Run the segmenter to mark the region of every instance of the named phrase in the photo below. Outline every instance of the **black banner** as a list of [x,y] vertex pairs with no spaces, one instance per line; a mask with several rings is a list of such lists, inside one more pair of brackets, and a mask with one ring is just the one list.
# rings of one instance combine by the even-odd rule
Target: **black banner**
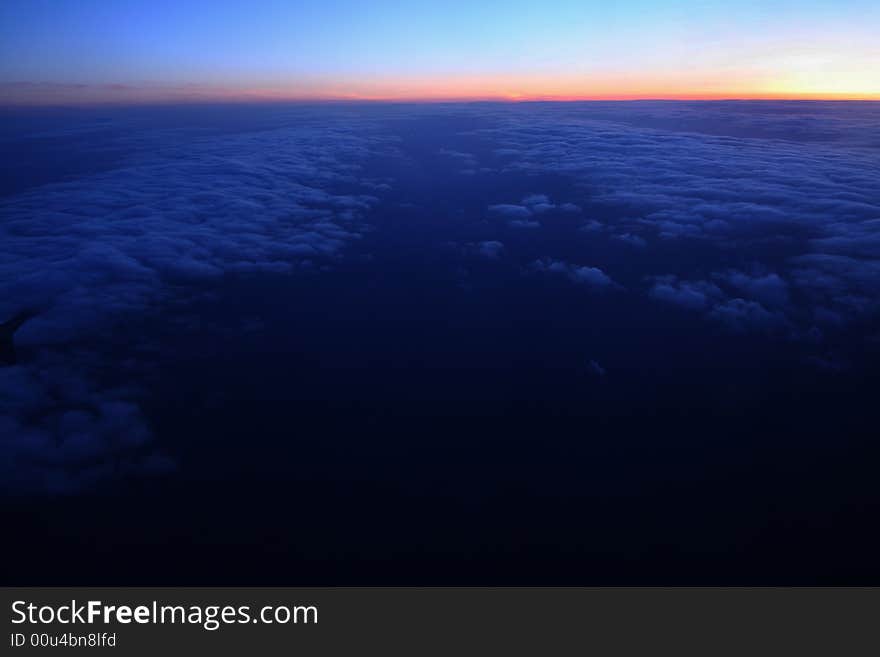
[[2,590],[5,622],[4,654],[35,653],[67,648],[101,651],[119,655],[194,654],[376,654],[391,655],[450,654],[624,654],[680,653],[795,654],[802,651],[830,654],[875,654],[878,648],[877,615],[880,608],[880,589],[797,589],[475,588],[9,588]]

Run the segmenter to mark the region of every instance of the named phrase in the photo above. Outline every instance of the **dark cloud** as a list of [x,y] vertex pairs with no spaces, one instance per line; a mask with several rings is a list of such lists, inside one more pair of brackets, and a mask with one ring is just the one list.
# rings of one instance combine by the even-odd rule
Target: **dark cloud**
[[[774,274],[752,278],[740,272],[735,271],[715,275],[712,280],[729,284],[728,291],[723,290],[715,282],[706,280],[681,280],[671,275],[655,277],[649,291],[650,296],[658,300],[703,313],[706,318],[735,333],[756,332],[774,333],[791,331],[791,324],[785,313],[777,308],[788,302],[787,286]],[[750,299],[738,295],[742,292],[749,293]]]
[[36,362],[0,369],[0,449],[4,456],[0,470],[0,489],[6,492],[74,492],[110,476],[144,471],[147,462],[151,473],[167,471],[174,464],[152,445],[152,434],[136,401],[137,392],[124,388],[109,388],[98,383],[87,374],[94,357],[76,359],[71,363],[48,352]]
[[521,228],[538,228],[542,224],[531,217],[551,212],[559,212],[571,214],[581,212],[580,206],[570,203],[556,204],[548,194],[530,194],[521,199],[520,204],[506,203],[489,205],[489,213],[510,218],[508,225]]
[[495,205],[490,205],[488,209],[490,213],[497,215],[514,219],[525,219],[531,217],[533,213],[531,209],[523,205],[511,204],[493,204]]
[[489,258],[494,259],[500,258],[504,251],[504,244],[499,241],[484,241],[477,244],[477,251],[482,255]]
[[[875,103],[727,103],[596,103],[495,108],[494,127],[478,131],[481,136],[498,144],[494,152],[508,172],[565,176],[581,189],[582,196],[603,222],[590,221],[581,230],[598,231],[604,224],[613,239],[636,244],[653,236],[696,254],[719,249],[728,254],[750,254],[750,261],[736,265],[737,272],[716,271],[714,280],[725,288],[727,300],[744,300],[716,310],[714,318],[745,317],[737,325],[778,323],[779,315],[800,326],[795,333],[811,330],[816,314],[845,323],[880,311],[880,138],[880,107]],[[651,289],[651,295],[691,306],[709,305],[691,283],[659,284]],[[773,317],[763,319],[762,309]]]
[[780,313],[769,311],[758,302],[739,298],[734,298],[715,305],[707,314],[708,318],[718,322],[730,330],[736,332],[760,331],[769,332],[789,329],[789,324],[785,316]]
[[659,300],[694,310],[704,310],[717,301],[724,298],[723,292],[713,283],[706,281],[679,281],[674,275],[656,277],[650,291],[650,295]]
[[530,267],[533,271],[552,274],[562,274],[575,283],[589,286],[595,288],[609,288],[614,286],[612,279],[600,269],[595,267],[577,265],[562,261],[546,258],[532,262]]
[[32,347],[41,357],[0,370],[0,430],[4,483],[9,489],[68,491],[120,472],[164,470],[167,459],[149,448],[152,434],[140,408],[140,390],[108,387],[94,373],[113,366],[97,352],[70,365],[69,345],[112,332],[117,322],[197,293],[202,283],[216,281],[228,274],[258,272],[289,273],[334,262],[350,243],[370,229],[363,218],[389,184],[361,178],[360,162],[370,151],[388,145],[364,124],[347,120],[322,124],[215,136],[177,142],[173,136],[153,134],[158,143],[136,154],[116,168],[34,188],[0,201],[0,322],[29,306],[42,311],[18,332],[18,344]]
[[594,220],[588,220],[582,224],[579,228],[580,232],[591,233],[598,232],[603,230],[604,226],[601,222]]
[[449,158],[457,163],[460,167],[458,173],[465,175],[473,175],[484,169],[479,166],[478,159],[473,154],[445,148],[441,148],[439,152],[442,156]]
[[637,248],[643,248],[647,246],[647,241],[640,236],[630,233],[624,233],[612,236],[612,240]]
[[495,260],[501,258],[506,248],[502,242],[495,240],[490,240],[473,243],[468,243],[464,245],[463,250],[464,254]]
[[522,204],[528,207],[533,213],[540,214],[554,210],[557,206],[553,203],[547,195],[541,194],[533,194],[522,199]]
[[537,221],[525,219],[512,219],[507,222],[507,225],[511,227],[516,228],[532,229],[541,227],[541,223]]
[[786,307],[790,304],[789,284],[775,273],[751,275],[738,271],[732,271],[718,275],[718,278],[726,282],[746,297],[757,301],[769,307]]
[[[482,222],[481,233],[444,237],[469,256],[494,259],[525,244],[531,272],[558,276],[593,289],[627,288],[736,332],[756,332],[810,339],[880,313],[880,105],[852,104],[846,112],[827,104],[669,103],[565,104],[470,105],[453,111],[478,116],[485,128],[470,131],[482,150],[441,149],[438,156],[460,173],[485,171],[527,182],[487,187],[471,207],[476,219],[485,213],[499,220]],[[118,472],[163,471],[168,458],[154,449],[139,390],[105,382],[96,373],[109,365],[99,353],[71,363],[69,346],[113,332],[119,320],[187,300],[201,288],[232,274],[317,272],[332,265],[371,230],[366,216],[393,187],[391,179],[367,175],[364,164],[375,151],[392,152],[400,138],[352,110],[304,114],[284,128],[200,135],[183,141],[174,131],[128,131],[117,146],[131,155],[110,168],[39,186],[0,201],[0,322],[29,306],[42,312],[19,331],[19,344],[38,349],[40,356],[0,370],[0,436],[6,486],[17,489],[72,490]],[[640,248],[623,261],[620,247],[602,252],[608,241]],[[845,362],[822,347],[815,364]],[[507,240],[503,227],[531,229]],[[576,216],[577,222],[552,221],[557,212]],[[64,135],[87,129],[74,126],[55,129]],[[548,234],[569,229],[569,242]],[[429,110],[389,108],[389,114]]]
[[543,205],[553,205],[550,199],[547,195],[541,194],[533,194],[523,198],[522,201],[523,204],[528,206]]

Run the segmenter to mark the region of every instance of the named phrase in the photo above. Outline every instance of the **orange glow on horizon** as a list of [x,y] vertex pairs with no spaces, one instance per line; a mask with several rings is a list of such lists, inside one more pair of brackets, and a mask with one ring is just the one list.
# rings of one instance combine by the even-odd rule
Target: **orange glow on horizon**
[[623,74],[578,78],[574,76],[438,76],[413,79],[356,79],[333,81],[314,79],[302,79],[286,83],[214,85],[204,84],[167,85],[146,83],[134,84],[68,85],[45,83],[20,83],[3,85],[0,105],[69,105],[225,102],[338,102],[344,101],[405,102],[491,102],[673,100],[880,100],[880,81],[875,74],[826,77],[819,80],[793,74],[785,77],[758,76],[725,70],[722,75],[658,76],[640,79]]

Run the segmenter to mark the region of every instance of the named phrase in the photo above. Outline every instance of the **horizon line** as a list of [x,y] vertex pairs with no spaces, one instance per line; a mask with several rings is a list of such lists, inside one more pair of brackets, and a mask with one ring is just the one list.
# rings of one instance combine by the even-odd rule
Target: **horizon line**
[[165,97],[150,99],[100,99],[96,100],[72,99],[63,101],[56,99],[22,99],[16,100],[0,99],[0,108],[4,109],[133,107],[199,105],[246,105],[295,104],[299,105],[344,104],[410,104],[429,105],[452,104],[511,104],[614,102],[837,102],[880,102],[880,93],[867,95],[859,94],[746,95],[680,95],[658,96],[651,95],[557,96],[513,97],[503,96],[473,97],[417,97],[293,96],[287,97],[243,95],[239,96]]
[[419,104],[464,103],[681,101],[880,101],[880,88],[869,86],[829,89],[819,89],[779,83],[756,85],[739,84],[720,86],[653,81],[610,85],[600,80],[593,84],[579,84],[551,77],[545,80],[493,79],[398,81],[390,87],[370,81],[330,83],[320,80],[304,80],[299,83],[279,85],[272,82],[252,84],[223,84],[184,82],[171,84],[147,80],[128,82],[62,82],[47,80],[0,80],[0,107],[142,106],[149,105],[276,103],[396,103]]

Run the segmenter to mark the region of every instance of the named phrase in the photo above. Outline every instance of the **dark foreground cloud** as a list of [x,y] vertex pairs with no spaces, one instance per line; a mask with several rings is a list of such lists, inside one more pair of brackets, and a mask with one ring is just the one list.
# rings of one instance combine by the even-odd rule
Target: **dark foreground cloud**
[[[850,105],[845,111],[830,104],[572,104],[385,108],[390,114],[477,114],[481,128],[459,136],[477,140],[464,148],[441,149],[439,155],[482,194],[473,207],[474,218],[487,218],[477,234],[441,236],[469,257],[530,262],[529,271],[597,290],[626,289],[729,330],[820,342],[823,336],[879,314],[880,299],[880,105]],[[35,187],[0,201],[0,322],[31,306],[40,311],[17,335],[32,356],[0,371],[0,443],[3,485],[10,490],[73,490],[121,473],[162,471],[171,466],[154,445],[138,386],[113,384],[100,374],[116,365],[88,344],[112,333],[122,320],[181,305],[227,275],[266,272],[293,275],[330,266],[371,229],[366,215],[391,188],[389,179],[371,177],[363,166],[375,152],[391,153],[399,141],[385,123],[368,121],[364,109],[320,110],[273,130],[182,136],[173,132],[127,132],[122,149],[132,155],[102,171]],[[820,343],[812,357],[817,367],[835,371],[848,363]],[[82,357],[71,359],[71,348],[81,349]]]
[[17,342],[40,356],[0,370],[0,450],[2,454],[2,485],[5,489],[68,491],[115,474],[166,469],[164,457],[150,448],[151,434],[139,405],[139,390],[108,387],[96,373],[109,366],[97,351],[71,365],[70,346],[110,334],[118,322],[198,293],[201,283],[216,281],[228,273],[269,272],[289,273],[332,262],[368,229],[363,217],[387,186],[362,176],[359,163],[370,151],[387,146],[365,122],[327,120],[323,124],[191,139],[182,144],[168,138],[146,153],[136,153],[120,166],[104,172],[34,188],[0,202],[0,322],[26,307],[40,312],[20,329]]

